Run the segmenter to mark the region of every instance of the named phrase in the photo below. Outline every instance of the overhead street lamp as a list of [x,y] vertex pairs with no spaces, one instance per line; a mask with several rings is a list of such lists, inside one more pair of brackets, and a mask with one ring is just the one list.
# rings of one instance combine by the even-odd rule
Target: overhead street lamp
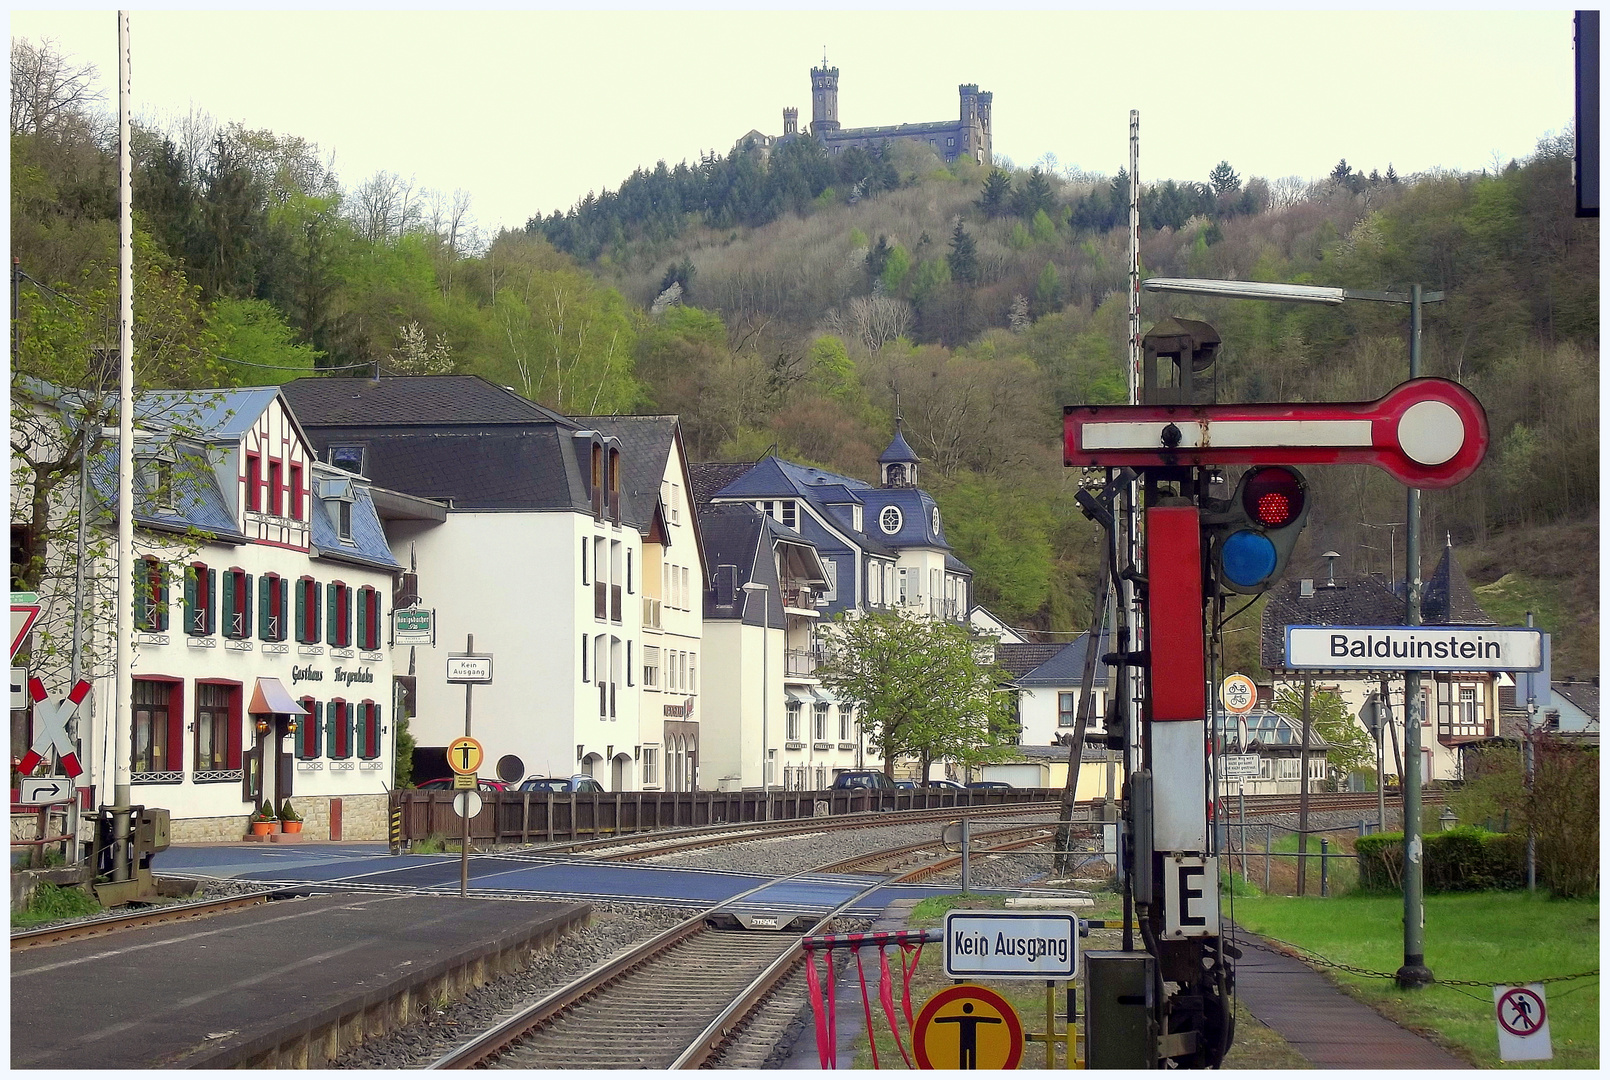
[[741,589],[746,593],[745,606],[745,615],[749,598],[760,594],[763,604],[762,669],[762,746],[761,769],[765,819],[769,820],[770,759],[769,732],[769,674],[768,670],[769,636],[769,600],[770,586],[764,583],[752,581],[744,584]]
[[[1423,861],[1417,856],[1423,849],[1421,822],[1421,716],[1420,672],[1406,672],[1403,801],[1405,862],[1404,867],[1404,962],[1396,974],[1399,987],[1409,988],[1427,985],[1435,979],[1424,963],[1423,914]],[[1148,291],[1234,299],[1248,299],[1338,305],[1349,300],[1405,304],[1410,306],[1409,379],[1420,377],[1421,360],[1420,345],[1423,304],[1446,299],[1442,291],[1426,291],[1416,283],[1406,292],[1382,292],[1296,284],[1199,279],[1153,278],[1141,284]],[[1419,489],[1410,486],[1407,491],[1405,623],[1413,627],[1422,624],[1419,536],[1420,528]]]

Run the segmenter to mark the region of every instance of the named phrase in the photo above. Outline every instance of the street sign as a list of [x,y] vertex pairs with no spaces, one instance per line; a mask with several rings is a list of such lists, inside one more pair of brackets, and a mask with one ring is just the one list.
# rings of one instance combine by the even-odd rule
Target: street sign
[[20,780],[19,805],[39,806],[70,802],[73,798],[75,790],[73,780],[67,777],[25,777]]
[[981,986],[964,984],[940,990],[925,1003],[913,1027],[912,1038],[918,1066],[923,1069],[1016,1069],[1021,1061],[1025,1042],[1022,1022],[1015,1010],[1000,994]]
[[454,790],[475,790],[478,786],[478,777],[474,774],[455,774],[453,778],[453,784],[452,786]]
[[1257,703],[1257,691],[1254,682],[1247,676],[1240,674],[1232,674],[1224,679],[1220,692],[1220,700],[1227,711],[1233,714],[1241,715],[1251,711]]
[[1227,754],[1220,757],[1220,779],[1256,779],[1260,773],[1260,757],[1255,754]]
[[1495,1014],[1501,1059],[1506,1061],[1529,1060],[1549,1060],[1553,1056],[1543,984],[1535,983],[1524,986],[1498,986],[1494,988]]
[[63,768],[69,777],[76,779],[82,775],[82,769],[76,755],[77,747],[68,734],[66,725],[90,691],[90,684],[82,679],[74,685],[68,697],[50,701],[41,681],[35,677],[29,681],[29,692],[35,702],[34,717],[36,736],[32,746],[19,762],[17,767],[20,774],[26,776],[34,770],[53,747],[58,754]]
[[1064,408],[1065,466],[1193,466],[1219,464],[1287,465],[1361,463],[1381,468],[1406,485],[1418,488],[1448,488],[1471,476],[1484,457],[1489,440],[1485,412],[1475,396],[1455,382],[1434,377],[1409,380],[1374,402],[1201,405],[1077,405]]
[[468,736],[455,738],[449,745],[446,754],[449,767],[455,774],[475,776],[484,757],[483,746],[476,740]]
[[1469,629],[1417,626],[1296,626],[1286,627],[1286,667],[1335,670],[1488,671],[1537,670],[1542,664],[1542,632],[1536,629],[1491,627]]
[[950,911],[945,918],[945,974],[951,978],[1020,978],[1046,980],[1074,979],[1078,965],[1078,917],[1072,913],[975,911]]
[[410,608],[393,609],[393,644],[434,644],[434,609]]
[[41,610],[37,594],[30,592],[11,592],[11,642],[10,657],[14,660],[26,641],[29,632],[39,617]]
[[462,818],[467,819],[472,818],[481,812],[483,802],[479,793],[475,791],[462,791],[455,795],[453,801],[454,812]]
[[28,678],[27,669],[23,667],[11,667],[10,672],[10,709],[14,711],[27,708],[29,698],[27,686]]
[[1217,936],[1220,931],[1218,900],[1218,858],[1168,855],[1163,858],[1165,924],[1164,937],[1171,938]]
[[467,683],[488,684],[492,682],[492,656],[488,654],[450,654],[448,659],[447,678],[448,683]]

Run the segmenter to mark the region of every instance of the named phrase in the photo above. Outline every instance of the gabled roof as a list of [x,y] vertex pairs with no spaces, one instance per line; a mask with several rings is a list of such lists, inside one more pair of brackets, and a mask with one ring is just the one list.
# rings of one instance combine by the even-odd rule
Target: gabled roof
[[[205,465],[205,450],[196,445],[177,447],[181,459],[173,468],[171,483],[171,508],[158,508],[147,487],[145,470],[135,467],[132,478],[135,520],[145,526],[172,532],[184,532],[191,528],[200,530],[221,542],[242,543],[246,540],[220,487],[214,470]],[[94,501],[102,512],[114,515],[118,499],[117,458],[118,439],[107,439],[102,453],[93,456],[89,463],[90,483]]]
[[639,507],[647,507],[659,498],[670,450],[675,438],[678,420],[676,416],[622,416],[581,416],[572,418],[581,430],[592,429],[620,439],[623,451],[624,473],[622,485]]
[[553,423],[573,430],[577,426],[572,420],[476,375],[429,375],[421,376],[390,376],[379,379],[335,377],[306,377],[287,382],[282,388],[299,418],[309,427],[337,425],[361,427],[515,423],[535,421]]
[[1261,619],[1261,658],[1263,666],[1271,671],[1285,671],[1285,651],[1284,630],[1289,625],[1385,626],[1402,625],[1405,621],[1403,600],[1396,596],[1376,577],[1362,575],[1337,577],[1334,587],[1317,581],[1310,597],[1301,596],[1301,580],[1288,579],[1278,582],[1267,594],[1269,598]]
[[[154,390],[141,393],[136,402],[136,416],[138,422],[165,421],[181,426],[187,433],[218,440],[237,440],[251,429],[263,412],[280,393],[278,386],[222,389],[180,390]],[[293,413],[293,425],[297,422]]]
[[[1090,634],[1086,631],[1060,647],[1052,646],[1058,650],[1043,663],[1017,680],[1019,685],[1041,685],[1074,686],[1082,682]],[[1109,668],[1098,656],[1094,673],[1094,685],[1103,686],[1107,685]],[[1104,653],[1111,650],[1110,632],[1103,631],[1100,636],[1099,650]]]
[[1597,682],[1569,681],[1557,681],[1550,684],[1553,693],[1563,697],[1595,721],[1599,720],[1599,687]]
[[1001,643],[996,645],[995,656],[995,664],[1016,677],[1026,676],[1065,648],[1065,645],[1053,644],[1021,644]]
[[1483,626],[1496,625],[1495,621],[1482,610],[1476,599],[1466,576],[1454,556],[1450,540],[1443,550],[1439,563],[1429,578],[1423,583],[1421,605],[1424,624]]
[[696,507],[703,507],[720,490],[755,466],[755,462],[699,462],[688,465],[692,487],[691,495]]

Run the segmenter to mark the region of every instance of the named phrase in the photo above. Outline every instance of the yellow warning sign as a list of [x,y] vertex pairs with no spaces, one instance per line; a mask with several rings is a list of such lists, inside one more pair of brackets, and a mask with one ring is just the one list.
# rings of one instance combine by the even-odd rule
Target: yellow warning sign
[[919,1067],[925,1069],[1016,1069],[1021,1061],[1025,1043],[1022,1022],[1013,1007],[998,993],[978,985],[962,984],[941,990],[927,1001],[917,1019],[913,1031],[913,1042]]
[[484,756],[483,748],[478,741],[467,736],[454,739],[449,745],[446,756],[449,767],[456,774],[473,776],[477,773]]

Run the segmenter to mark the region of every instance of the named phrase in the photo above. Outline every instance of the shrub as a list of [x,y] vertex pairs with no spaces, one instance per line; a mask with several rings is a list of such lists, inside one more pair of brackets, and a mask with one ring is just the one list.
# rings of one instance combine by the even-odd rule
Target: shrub
[[[1427,892],[1473,891],[1516,888],[1524,885],[1524,837],[1489,832],[1472,826],[1459,826],[1449,830],[1424,834],[1424,885]],[[1403,837],[1401,833],[1379,833],[1360,838],[1354,845],[1358,856],[1359,888],[1365,891],[1393,891],[1401,889],[1403,869]]]

